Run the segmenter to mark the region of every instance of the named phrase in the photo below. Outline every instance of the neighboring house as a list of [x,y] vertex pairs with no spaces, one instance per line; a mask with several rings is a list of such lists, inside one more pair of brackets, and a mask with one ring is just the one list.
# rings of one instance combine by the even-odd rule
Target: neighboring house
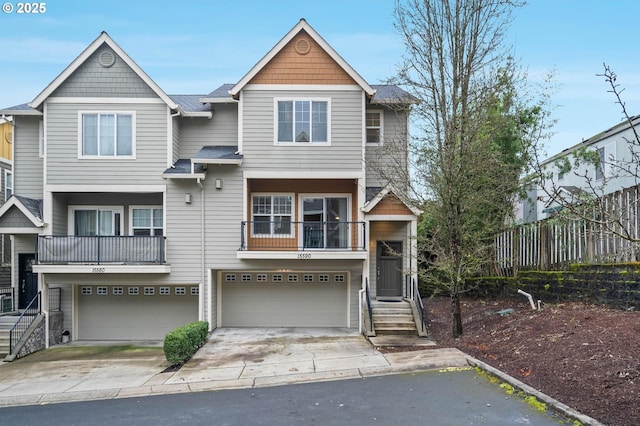
[[[622,189],[636,186],[638,182],[638,176],[632,176],[627,173],[621,173],[614,165],[632,161],[632,157],[629,142],[635,140],[633,130],[628,121],[624,121],[600,133],[553,156],[541,163],[541,167],[551,178],[546,180],[544,187],[540,186],[537,190],[536,201],[536,219],[541,220],[552,216],[558,209],[562,208],[560,200],[566,202],[577,201],[582,194],[591,194],[606,195]],[[580,166],[564,173],[561,166],[565,158],[573,164],[575,159],[575,153],[582,148],[596,153],[602,162],[600,166],[583,161]],[[631,118],[634,127],[640,126],[640,115]],[[636,141],[633,150],[640,155],[640,145]],[[584,175],[589,177],[590,183],[585,179]]]
[[[0,194],[0,206],[13,194],[13,173],[12,169],[13,147],[13,124],[9,117],[0,116],[0,190],[3,194]],[[10,235],[0,234],[0,288],[11,287],[11,242]],[[4,304],[0,304],[0,312],[3,312]],[[8,294],[3,291],[0,294]]]
[[197,319],[209,321],[211,329],[223,326],[289,327],[345,327],[357,329],[363,317],[360,296],[368,281],[374,298],[398,298],[407,294],[406,279],[416,277],[416,227],[418,211],[405,200],[402,183],[385,182],[368,166],[393,141],[407,158],[409,95],[395,86],[371,86],[327,44],[303,19],[238,81],[203,95],[168,95],[104,32],[30,103],[0,111],[13,119],[15,143],[14,158],[15,174],[14,195],[0,210],[0,231],[13,235],[14,287],[23,286],[21,305],[41,289],[46,313],[50,288],[61,288],[65,327],[74,339],[160,339],[171,329]]

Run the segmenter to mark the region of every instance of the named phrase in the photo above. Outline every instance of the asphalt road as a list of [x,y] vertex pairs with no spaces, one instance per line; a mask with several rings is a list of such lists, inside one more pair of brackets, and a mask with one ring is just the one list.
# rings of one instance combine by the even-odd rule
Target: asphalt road
[[398,425],[511,425],[524,424],[557,426],[559,418],[550,413],[542,413],[515,396],[509,396],[497,385],[492,383],[472,370],[463,371],[430,372],[275,387],[166,395],[147,397],[32,406],[0,408],[0,423],[8,425],[182,425]]

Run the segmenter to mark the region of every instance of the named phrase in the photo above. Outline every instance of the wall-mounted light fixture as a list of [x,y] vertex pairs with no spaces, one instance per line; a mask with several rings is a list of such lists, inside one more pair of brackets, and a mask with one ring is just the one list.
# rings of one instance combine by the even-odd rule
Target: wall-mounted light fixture
[[185,203],[187,204],[191,204],[192,202],[192,194],[190,193],[185,193],[184,200]]
[[215,182],[215,188],[219,190],[223,188],[223,183],[221,179],[216,179]]

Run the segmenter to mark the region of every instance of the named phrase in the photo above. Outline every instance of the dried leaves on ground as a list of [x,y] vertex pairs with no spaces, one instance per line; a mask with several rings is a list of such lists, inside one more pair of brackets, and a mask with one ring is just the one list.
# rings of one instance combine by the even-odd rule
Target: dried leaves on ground
[[[541,310],[532,310],[530,303],[510,300],[466,300],[462,302],[464,335],[456,339],[451,337],[452,324],[449,298],[424,299],[430,335],[441,347],[456,347],[585,414],[608,425],[623,426],[640,424],[640,313],[578,303],[542,304]],[[498,312],[512,309],[511,313]]]

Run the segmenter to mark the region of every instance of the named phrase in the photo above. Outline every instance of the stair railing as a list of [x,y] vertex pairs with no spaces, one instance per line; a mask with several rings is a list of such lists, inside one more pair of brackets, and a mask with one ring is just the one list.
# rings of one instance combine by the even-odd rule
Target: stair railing
[[365,295],[368,315],[370,328],[368,331],[373,331],[373,319],[371,301],[370,288],[368,278],[365,278]]
[[38,292],[32,300],[31,300],[9,332],[10,341],[9,348],[9,355],[12,355],[15,347],[37,317],[37,316],[41,314],[41,292]]
[[424,306],[419,291],[418,284],[415,278],[411,278],[411,296],[418,311],[418,314],[420,318],[421,330],[424,333],[426,333],[426,322],[424,310]]

